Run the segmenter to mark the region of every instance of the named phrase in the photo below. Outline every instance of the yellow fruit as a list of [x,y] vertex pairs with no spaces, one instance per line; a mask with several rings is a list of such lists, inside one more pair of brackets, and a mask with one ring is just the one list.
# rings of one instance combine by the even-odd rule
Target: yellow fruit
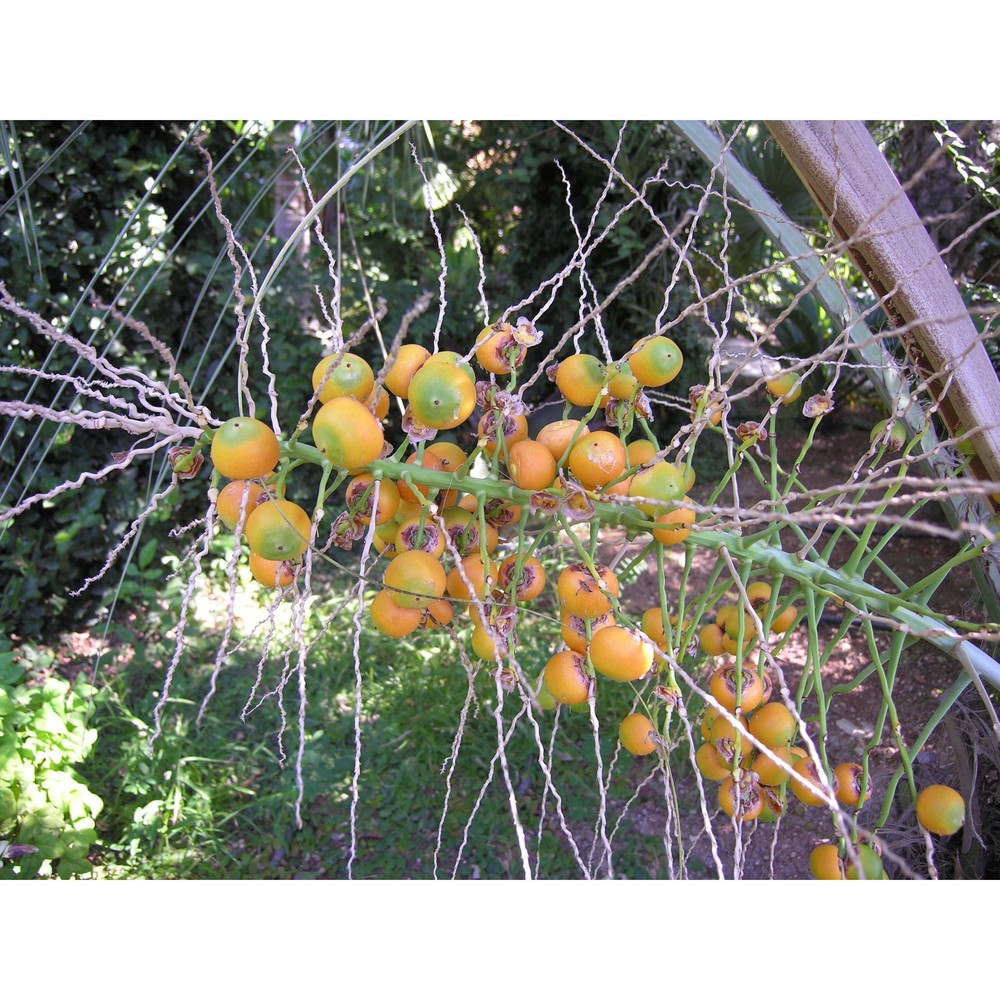
[[636,756],[646,755],[655,751],[656,730],[648,716],[638,713],[632,713],[622,720],[619,729],[619,738],[624,748]]
[[916,814],[921,825],[929,832],[940,835],[950,835],[955,833],[963,826],[965,814],[965,803],[959,792],[947,786],[941,785],[932,785],[923,789],[918,795],[916,802]]

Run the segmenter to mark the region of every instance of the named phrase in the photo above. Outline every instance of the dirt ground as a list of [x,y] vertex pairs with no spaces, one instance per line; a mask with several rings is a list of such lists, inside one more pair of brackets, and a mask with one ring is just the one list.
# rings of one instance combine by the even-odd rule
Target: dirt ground
[[[830,814],[823,808],[808,809],[793,799],[779,826],[760,824],[742,840],[742,878],[808,879],[810,850],[818,843],[835,839]],[[938,696],[952,685],[960,672],[958,662],[924,641],[906,650],[892,694],[904,740],[912,740],[922,729],[936,706]],[[831,764],[858,760],[872,735],[883,697],[875,675],[852,690],[837,696],[830,707],[826,745]],[[848,482],[855,460],[868,449],[868,417],[840,420],[835,431],[817,438],[801,474],[810,489]],[[956,541],[905,528],[885,547],[884,559],[907,584],[915,583],[959,551]],[[925,873],[926,847],[910,810],[900,810],[879,833],[885,839],[887,870],[894,876],[904,875],[908,865],[917,876]],[[917,784],[944,783],[961,789],[963,776],[946,727],[941,725],[913,762]],[[973,575],[964,565],[951,572],[931,601],[932,610],[974,621],[984,620]],[[873,661],[863,631],[855,626],[838,643],[823,671],[829,683],[848,682]],[[871,807],[862,810],[861,826],[873,826],[888,784],[901,761],[888,725],[869,760],[874,790]],[[644,788],[640,801],[632,806],[632,821],[642,833],[661,834],[665,819],[662,783],[654,782]],[[683,828],[707,877],[715,877],[716,866],[700,813],[685,817]],[[785,647],[780,658],[789,688],[794,692],[808,651],[802,628]],[[736,854],[734,825],[720,812],[712,822],[727,879],[732,877]],[[657,603],[658,583],[655,565],[650,564],[644,576],[629,589],[629,599],[637,608]],[[778,442],[779,460],[786,470],[793,464],[802,439],[793,432]],[[767,494],[750,476],[740,480],[741,506],[750,508]],[[824,650],[835,636],[840,615],[825,615],[818,634]],[[921,511],[920,521],[946,528],[944,512],[934,504]],[[977,803],[976,819],[981,827],[995,821],[995,802]],[[959,833],[936,861],[943,877],[954,877],[945,863],[964,837]],[[996,798],[990,753],[981,759],[980,790],[984,779]],[[695,579],[708,574],[715,557],[708,553],[696,567]],[[888,647],[892,632],[887,627],[878,631],[880,649]],[[705,781],[709,806],[715,810],[715,785]],[[704,503],[710,488],[700,484],[692,495]],[[881,588],[888,582],[875,571],[867,579]],[[837,549],[832,564],[838,566],[850,551]],[[973,830],[968,829],[962,849],[968,849]],[[672,581],[667,571],[668,595]]]

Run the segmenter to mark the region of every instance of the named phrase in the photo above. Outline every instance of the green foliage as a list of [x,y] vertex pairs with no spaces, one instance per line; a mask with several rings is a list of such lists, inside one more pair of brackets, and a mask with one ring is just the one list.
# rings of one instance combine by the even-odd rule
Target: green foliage
[[[347,183],[320,218],[338,257],[339,302],[330,300],[333,267],[316,233],[270,273],[289,236],[278,217],[302,179],[284,147],[293,143],[316,198],[328,190],[395,124],[310,125],[293,133],[288,123],[16,125],[1,132],[7,201],[0,201],[0,263],[16,298],[117,358],[165,381],[169,360],[88,300],[90,288],[148,321],[188,375],[195,398],[221,419],[237,408],[233,280],[218,220],[207,195],[204,163],[188,138],[201,131],[213,156],[221,202],[259,277],[268,273],[269,367],[280,387],[279,423],[290,430],[311,390],[310,378],[335,311],[348,338],[384,299],[383,340],[424,291],[437,292],[443,264],[448,311],[439,346],[466,350],[478,327],[569,266],[589,229],[586,282],[578,274],[525,308],[553,340],[632,275],[666,229],[691,238],[680,277],[675,247],[638,278],[600,318],[614,355],[698,302],[699,309],[669,329],[687,358],[662,421],[685,422],[687,385],[705,381],[716,332],[771,327],[781,354],[805,358],[823,351],[835,331],[748,215],[712,196],[689,235],[686,222],[704,195],[704,170],[669,126],[656,124],[495,122],[486,124],[440,123],[418,130]],[[216,653],[217,622],[188,619],[186,664],[171,689],[162,732],[150,747],[151,723],[175,646],[164,637],[178,618],[180,543],[165,532],[202,514],[208,472],[165,501],[93,596],[73,603],[61,591],[93,572],[165,480],[163,468],[139,469],[34,507],[0,530],[0,613],[11,629],[38,634],[52,623],[93,620],[116,600],[125,604],[132,625],[114,627],[115,646],[134,651],[126,674],[110,676],[89,723],[84,716],[87,685],[53,681],[0,701],[0,727],[16,717],[19,729],[0,729],[0,777],[17,781],[0,791],[0,836],[40,848],[3,872],[82,874],[101,834],[100,873],[115,877],[300,877],[347,874],[400,878],[428,874],[432,865],[465,876],[519,875],[521,863],[506,781],[496,768],[498,729],[513,730],[505,751],[526,836],[550,877],[580,874],[538,774],[553,730],[552,717],[514,726],[519,698],[503,698],[487,669],[470,681],[451,636],[392,642],[369,629],[361,638],[361,678],[355,678],[346,613],[309,648],[309,703],[300,735],[292,659],[279,657],[269,694],[240,722],[256,659],[243,652],[227,656],[212,705],[199,712]],[[616,753],[616,723],[630,707],[631,690],[622,685],[601,696],[597,737],[588,717],[561,710],[559,748],[552,757],[565,820],[585,846],[606,797],[628,836],[653,763],[622,756],[604,777],[598,769]],[[0,508],[103,465],[125,441],[17,420],[0,438]],[[810,226],[817,216],[784,161],[752,126],[735,146],[792,218]],[[16,364],[69,374],[78,363],[4,315],[0,343]],[[618,860],[617,874],[658,877],[665,863],[659,838],[636,838]],[[552,647],[551,619],[544,628],[519,627],[521,664],[536,676]],[[3,373],[11,396],[59,404],[60,389],[14,370]],[[722,482],[732,472],[721,434],[707,434],[697,459],[721,462],[717,476],[699,465],[700,479]],[[302,737],[305,828],[294,830],[296,802],[290,750]],[[56,750],[33,736],[30,776],[17,737],[29,731],[66,736]],[[258,330],[248,366],[257,403],[266,399]],[[428,344],[439,316],[434,303],[410,329],[409,339]],[[219,585],[232,540],[214,542],[208,573]],[[347,593],[338,579],[327,604],[309,604],[309,615],[328,613]],[[0,679],[24,688],[18,668],[0,655]],[[378,370],[382,357],[370,335],[357,347]],[[553,391],[541,378],[527,401],[538,405]],[[767,274],[734,290],[732,278],[762,268]],[[614,184],[590,150],[617,165]],[[592,324],[579,347],[599,352]],[[670,773],[686,776],[689,765],[681,752]],[[826,388],[831,372],[818,368],[816,390]],[[633,190],[655,175],[636,207]],[[63,775],[42,778],[41,761]],[[97,753],[82,760],[98,729]],[[480,280],[492,315],[482,315]],[[355,713],[356,684],[365,694]]]
[[54,676],[35,686],[24,681],[24,672],[9,649],[0,649],[0,839],[36,850],[14,858],[0,869],[0,878],[44,876],[53,873],[64,879],[91,872],[89,856],[97,839],[95,820],[103,808],[102,799],[91,790],[73,767],[89,755],[99,732],[88,721],[89,705],[95,691],[81,675],[73,684]]

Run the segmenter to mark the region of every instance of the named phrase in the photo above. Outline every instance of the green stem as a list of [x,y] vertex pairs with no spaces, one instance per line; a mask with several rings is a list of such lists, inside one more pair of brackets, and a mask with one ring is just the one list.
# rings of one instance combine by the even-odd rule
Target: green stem
[[[968,674],[962,674],[940,699],[937,707],[920,733],[910,746],[910,753],[913,757],[918,754],[948,712],[972,681]],[[879,829],[887,822],[898,783],[906,772],[903,766],[900,766],[893,775],[889,782],[875,829]]]

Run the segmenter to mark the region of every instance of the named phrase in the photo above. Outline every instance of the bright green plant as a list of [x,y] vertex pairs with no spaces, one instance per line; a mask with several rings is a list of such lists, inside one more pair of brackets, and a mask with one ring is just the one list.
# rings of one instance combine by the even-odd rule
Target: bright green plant
[[[400,394],[384,424],[360,401],[319,404],[276,333],[299,257],[295,232],[272,254],[256,255],[224,214],[236,198],[216,183],[210,197],[233,269],[233,295],[218,316],[236,324],[231,356],[207,378],[161,378],[185,367],[133,317],[110,313],[124,339],[152,346],[149,385],[117,354],[79,382],[76,408],[7,412],[129,434],[138,441],[123,468],[153,457],[163,483],[118,538],[94,585],[133,550],[140,581],[172,548],[182,583],[171,654],[130,729],[127,823],[117,825],[113,849],[132,859],[164,849],[179,858],[178,830],[206,839],[185,873],[203,873],[218,839],[217,797],[207,790],[237,757],[203,735],[204,753],[191,755],[172,742],[210,719],[210,704],[246,662],[241,722],[273,713],[280,759],[294,771],[295,799],[283,802],[299,828],[331,801],[341,810],[342,874],[414,874],[408,863],[390,865],[365,843],[394,827],[394,842],[434,872],[471,873],[502,839],[505,859],[488,874],[570,873],[587,877],[637,871],[742,873],[750,827],[799,806],[781,790],[762,796],[750,761],[792,777],[791,748],[760,745],[739,731],[770,685],[794,719],[817,786],[793,798],[825,808],[850,861],[918,790],[917,756],[966,687],[973,684],[991,711],[997,666],[973,644],[997,631],[979,620],[945,618],[931,603],[948,574],[980,556],[993,534],[981,525],[955,555],[916,581],[904,581],[883,554],[902,529],[917,529],[927,500],[967,487],[957,465],[926,486],[912,469],[932,433],[926,426],[896,454],[896,438],[867,438],[845,483],[816,486],[816,452],[835,401],[822,390],[796,404],[808,426],[798,455],[781,455],[778,413],[792,395],[767,396],[764,376],[736,387],[731,364],[736,305],[775,289],[777,314],[793,315],[807,285],[781,282],[782,261],[767,261],[751,279],[728,267],[732,190],[747,198],[735,169],[673,184],[649,164],[650,134],[639,130],[607,155],[607,136],[569,133],[586,166],[564,183],[555,160],[547,160],[548,193],[535,203],[571,235],[565,255],[530,260],[527,298],[495,292],[503,277],[486,266],[488,245],[473,243],[483,312],[502,341],[499,361],[532,349],[525,363],[490,367],[474,348],[483,320],[463,309],[469,290],[452,295],[447,281],[448,243],[441,238],[438,324],[411,337],[410,322],[428,324],[435,310],[407,311],[393,336],[375,296],[395,282],[359,251],[357,267],[344,267],[324,233],[315,232],[333,289],[320,305],[328,326],[323,353],[366,352],[381,383],[398,343],[421,339],[446,356],[426,363],[407,402]],[[460,533],[437,553],[390,563],[362,502],[345,504],[343,487],[358,465],[372,474],[371,490],[408,490],[417,534],[466,522],[476,530],[467,554]],[[887,748],[899,766],[874,798],[835,796],[831,709],[866,684],[879,697],[870,739],[860,753],[860,783]],[[399,179],[377,159],[415,126],[372,136],[313,199],[297,228],[345,216],[338,246],[351,242],[350,221],[371,185]],[[556,419],[580,416],[607,429],[563,439],[563,476],[522,486],[510,460],[524,413],[537,418],[546,399]],[[954,656],[959,678],[915,724],[900,717],[897,678],[918,639]],[[825,304],[818,358],[801,359],[799,370],[879,369],[864,351],[861,323]],[[636,381],[625,365],[641,338],[679,337],[693,323],[703,335],[675,382]],[[237,417],[259,420],[277,432],[277,464],[220,467],[216,428]],[[663,790],[659,869],[622,833],[634,801],[652,784]],[[591,351],[602,374],[592,398],[560,397],[545,378],[556,361]],[[490,528],[513,570],[543,565],[551,583],[529,599],[492,571],[478,593],[470,578],[490,561]],[[257,478],[262,503],[219,532],[217,500],[223,473]],[[3,311],[59,351],[92,361],[77,342],[0,288]],[[639,762],[621,754],[615,738],[622,717],[639,710],[652,721],[655,751]],[[853,630],[868,640],[868,665],[834,682],[827,668],[840,640]],[[170,503],[194,540],[138,544],[137,531]],[[547,691],[538,682],[549,655],[574,640],[569,681]],[[219,628],[206,645],[198,608],[213,561]],[[717,792],[703,783],[696,753],[710,743],[729,776]],[[254,576],[270,593],[251,588],[253,624],[247,626],[247,545],[258,558],[290,554]],[[685,813],[698,812],[712,859],[694,857]],[[692,207],[669,227],[661,198],[677,187]],[[418,794],[417,764],[441,774],[437,799]],[[446,213],[455,189],[439,187],[423,208]],[[822,294],[825,269],[795,227]],[[203,688],[197,711],[181,682],[187,669]],[[726,458],[718,475],[704,475],[708,445]],[[735,835],[732,861],[722,862],[720,824]],[[12,519],[56,497],[40,493],[9,512]],[[346,663],[349,677],[331,696],[329,676]],[[595,176],[608,197],[628,191],[624,205],[595,198]],[[370,230],[374,244],[391,228],[382,216]],[[332,600],[326,585],[336,572],[347,581]],[[474,406],[500,431],[489,441]],[[771,227],[792,222],[754,207]],[[154,756],[146,773],[137,748],[144,743]],[[332,665],[324,646],[332,638],[341,645]],[[215,179],[220,166],[205,155],[205,174]],[[580,624],[565,636],[561,610]],[[360,457],[344,457],[347,443],[364,445]],[[645,576],[647,609],[634,605]],[[831,615],[839,622],[831,642],[824,623]],[[446,593],[456,607],[431,612]],[[215,450],[215,470],[199,466]],[[888,646],[875,626],[893,630]]]
[[98,837],[94,822],[104,806],[100,797],[91,791],[75,769],[90,753],[98,734],[87,718],[95,689],[80,675],[73,684],[54,676],[37,685],[25,683],[24,671],[8,648],[0,650],[0,837],[22,849],[0,871],[0,878],[41,876],[55,874],[64,879],[91,872],[92,866],[88,857]]

